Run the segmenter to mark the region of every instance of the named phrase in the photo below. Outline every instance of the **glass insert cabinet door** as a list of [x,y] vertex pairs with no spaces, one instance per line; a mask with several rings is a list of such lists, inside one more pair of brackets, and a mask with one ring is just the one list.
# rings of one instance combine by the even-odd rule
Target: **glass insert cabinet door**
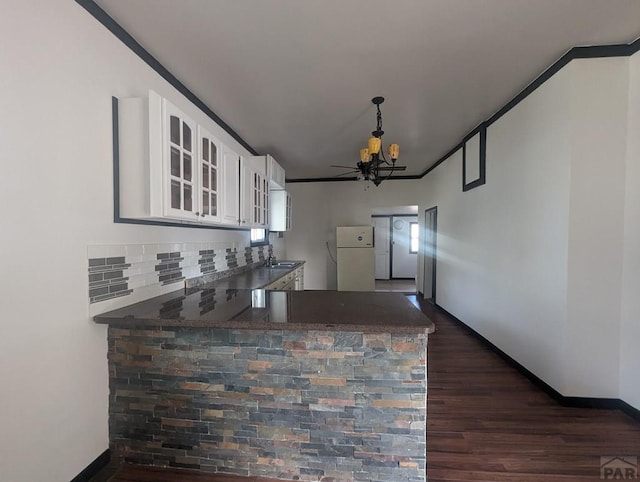
[[267,227],[269,219],[269,182],[265,175],[262,179],[262,198],[263,196],[262,204],[262,215],[259,223]]
[[165,158],[164,182],[166,190],[164,196],[165,215],[173,217],[192,219],[196,218],[197,202],[198,171],[195,164],[197,160],[196,154],[195,129],[196,124],[170,103],[165,100],[164,105],[165,136],[164,140]]
[[220,202],[221,198],[220,194],[221,178],[221,145],[218,140],[204,129],[200,127],[199,142],[199,161],[201,178],[199,195],[200,207],[198,213],[204,221],[218,221],[221,215]]
[[285,197],[286,199],[286,204],[285,211],[286,209],[285,218],[285,229],[287,230],[291,230],[292,228],[292,200],[291,196],[287,193]]
[[262,226],[266,226],[268,223],[268,180],[264,176],[254,170],[252,180],[253,204],[252,223],[253,225]]

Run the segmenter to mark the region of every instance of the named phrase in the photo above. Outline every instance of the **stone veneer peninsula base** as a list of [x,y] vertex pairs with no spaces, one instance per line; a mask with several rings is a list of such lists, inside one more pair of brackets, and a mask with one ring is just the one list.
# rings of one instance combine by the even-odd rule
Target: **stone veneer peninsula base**
[[[433,324],[400,294],[348,294],[317,292],[294,292],[287,294],[287,322],[278,322],[274,310],[250,307],[232,321],[242,328],[219,326],[233,323],[201,320],[154,320],[148,305],[95,317],[98,322],[109,323],[108,337],[110,388],[110,443],[113,457],[128,463],[188,468],[204,471],[302,481],[363,481],[426,482],[426,354],[428,333],[433,332]],[[347,323],[342,315],[356,312],[348,301],[366,302],[374,320],[372,327]],[[410,317],[409,321],[384,322],[385,310]],[[331,303],[314,315],[305,315],[310,303]],[[329,316],[325,325],[305,317]],[[282,292],[268,293],[275,307]],[[256,322],[257,314],[270,312],[272,317]]]

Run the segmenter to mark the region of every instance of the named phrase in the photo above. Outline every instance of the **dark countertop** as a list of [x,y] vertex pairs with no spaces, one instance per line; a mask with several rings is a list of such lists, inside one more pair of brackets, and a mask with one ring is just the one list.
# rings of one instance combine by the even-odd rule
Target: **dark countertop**
[[241,275],[209,283],[200,287],[173,292],[93,317],[96,322],[124,328],[151,326],[198,327],[274,330],[320,330],[399,333],[432,333],[435,328],[431,320],[413,305],[404,294],[385,292],[291,291],[273,291],[251,288],[265,286],[294,269],[259,268]]
[[253,269],[244,273],[221,279],[204,284],[200,284],[196,289],[216,288],[235,289],[260,289],[281,278],[299,267],[304,265],[305,261],[287,261],[287,263],[294,263],[293,267],[289,268],[263,267]]

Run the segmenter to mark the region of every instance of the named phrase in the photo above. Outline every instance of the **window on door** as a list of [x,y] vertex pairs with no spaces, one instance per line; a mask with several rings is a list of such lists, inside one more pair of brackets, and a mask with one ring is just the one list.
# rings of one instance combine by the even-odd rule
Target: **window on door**
[[413,221],[410,225],[410,254],[414,254],[418,252],[419,244],[419,223]]

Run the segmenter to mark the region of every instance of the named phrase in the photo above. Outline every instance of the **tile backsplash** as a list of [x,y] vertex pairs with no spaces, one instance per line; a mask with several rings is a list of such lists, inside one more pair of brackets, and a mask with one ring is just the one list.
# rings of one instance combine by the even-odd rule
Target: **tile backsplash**
[[203,243],[130,244],[126,245],[91,245],[87,247],[89,312],[91,316],[180,289],[186,283],[190,285],[234,275],[264,263],[265,259],[272,253],[272,245],[250,247],[211,242]]

